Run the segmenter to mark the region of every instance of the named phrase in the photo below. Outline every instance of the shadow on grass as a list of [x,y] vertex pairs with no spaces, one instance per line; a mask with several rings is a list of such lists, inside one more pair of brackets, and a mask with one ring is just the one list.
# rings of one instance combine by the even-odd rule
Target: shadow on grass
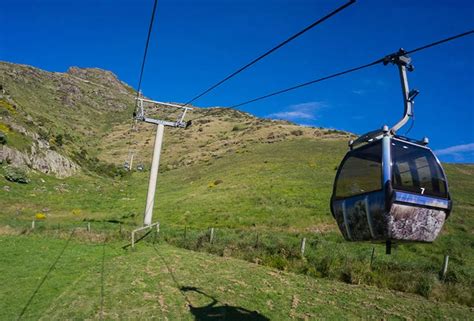
[[[198,288],[190,286],[181,286],[173,271],[168,263],[163,256],[153,243],[153,248],[166,267],[173,281],[187,303],[191,312],[194,316],[196,321],[214,321],[218,320],[235,321],[269,321],[270,319],[255,311],[251,311],[241,307],[231,306],[224,304],[223,305],[215,298],[207,294]],[[198,307],[193,306],[187,294],[189,292],[194,292],[202,295],[212,300],[212,302],[204,306]]]
[[212,302],[204,306],[196,307],[189,303],[190,312],[194,315],[196,321],[228,320],[231,321],[268,321],[270,319],[255,311],[251,311],[241,307],[230,306],[226,304],[220,304],[218,300],[195,287],[187,287],[185,286],[180,288],[180,291],[184,293],[190,291],[195,292],[210,298]]

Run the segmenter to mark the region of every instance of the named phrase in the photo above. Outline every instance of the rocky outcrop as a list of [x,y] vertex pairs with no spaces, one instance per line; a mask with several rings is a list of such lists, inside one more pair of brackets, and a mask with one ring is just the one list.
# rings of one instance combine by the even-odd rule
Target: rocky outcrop
[[88,83],[94,84],[94,85],[108,89],[113,88],[113,90],[124,94],[130,94],[130,87],[126,84],[119,80],[115,74],[110,71],[105,70],[97,68],[87,68],[71,67],[67,70],[67,74]]
[[52,150],[46,149],[40,149],[33,146],[30,153],[25,153],[4,145],[0,150],[0,162],[5,162],[17,166],[27,166],[32,169],[39,171],[46,174],[51,174],[61,178],[72,176],[79,171],[79,166],[64,156]]
[[9,147],[3,144],[0,150],[0,162],[3,163],[9,163],[15,166],[26,166],[30,163],[28,155],[17,150]]

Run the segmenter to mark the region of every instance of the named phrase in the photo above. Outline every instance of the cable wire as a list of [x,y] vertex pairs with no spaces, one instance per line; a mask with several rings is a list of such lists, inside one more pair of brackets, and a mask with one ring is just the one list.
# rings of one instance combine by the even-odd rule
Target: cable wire
[[151,35],[154,21],[155,14],[157,6],[158,0],[155,0],[154,3],[153,7],[149,26],[146,43],[140,73],[138,85],[137,90],[137,97],[138,97],[140,93],[143,75],[145,66],[148,49]]
[[411,117],[411,121],[410,126],[407,130],[404,135],[405,135],[405,136],[409,134],[409,133],[412,129],[414,126],[415,122],[415,118],[414,113]]
[[[152,32],[154,21],[158,0],[154,0],[151,17],[146,40],[144,53],[142,61],[137,89],[136,98],[139,98],[141,91],[141,86],[145,67],[148,49]],[[131,155],[135,154],[135,149],[131,146],[132,142],[132,133],[129,136],[130,140],[129,143],[130,145],[126,162],[129,161]],[[133,132],[137,126],[137,120],[132,118],[131,122],[130,131]],[[135,111],[136,113],[137,106],[135,106]],[[129,170],[132,171],[131,167]]]
[[241,106],[277,95],[294,90],[300,88],[316,83],[324,81],[333,78],[346,74],[370,67],[377,64],[381,63],[384,59],[380,59],[373,62],[357,67],[333,74],[320,78],[303,83],[284,89],[262,96],[231,106],[230,108],[235,108]]
[[473,29],[466,32],[453,36],[434,42],[417,48],[406,52],[405,54],[411,54],[426,49],[457,39],[471,34],[474,33],[474,29]]
[[[387,61],[387,57],[393,58],[397,56],[401,56],[403,54],[397,53],[393,54],[366,64],[333,74],[320,78],[303,83],[287,88],[273,92],[268,94],[233,105],[229,108],[235,108],[261,100],[297,89],[316,83],[324,81],[333,78],[364,69],[378,64]],[[403,53],[405,55],[414,53],[448,42],[474,33],[474,29],[466,32],[453,36],[431,43]]]
[[183,107],[188,105],[205,95],[222,84],[256,63],[274,52],[300,36],[335,15],[349,6],[356,2],[356,0],[350,0],[350,1],[334,10],[328,14],[314,22],[308,26],[285,40],[263,54],[254,59],[242,67],[238,69],[223,79],[213,85],[184,104]]

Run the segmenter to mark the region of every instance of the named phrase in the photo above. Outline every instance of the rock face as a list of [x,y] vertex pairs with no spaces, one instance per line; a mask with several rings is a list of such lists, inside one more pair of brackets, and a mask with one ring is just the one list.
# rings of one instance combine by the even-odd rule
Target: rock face
[[115,74],[110,71],[97,68],[87,68],[71,67],[67,70],[67,74],[81,79],[86,82],[92,83],[101,87],[112,88],[117,91],[123,93],[127,93],[126,87],[127,89],[128,85],[120,81]]
[[34,146],[31,149],[31,153],[24,153],[4,145],[0,151],[0,162],[4,162],[9,163],[15,166],[27,166],[46,174],[51,174],[61,178],[72,176],[79,171],[79,166],[64,156],[52,150],[46,149],[40,149]]
[[[14,166],[23,166],[59,177],[71,176],[80,170],[80,165],[87,166],[92,162],[76,163],[72,161],[77,153],[83,152],[84,158],[96,153],[101,144],[101,137],[113,127],[130,118],[131,112],[135,104],[135,92],[132,88],[119,80],[112,72],[95,68],[84,68],[72,67],[65,73],[44,71],[30,66],[14,64],[0,61],[0,135],[4,135],[0,142],[0,162],[12,164]],[[97,169],[91,165],[93,171]]]

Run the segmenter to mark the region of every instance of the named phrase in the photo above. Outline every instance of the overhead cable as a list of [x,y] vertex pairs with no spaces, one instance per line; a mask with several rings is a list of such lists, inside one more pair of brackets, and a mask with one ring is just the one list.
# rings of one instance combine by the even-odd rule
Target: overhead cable
[[202,92],[193,98],[186,102],[183,106],[187,106],[201,97],[205,95],[222,84],[256,63],[274,52],[300,36],[338,13],[354,3],[357,0],[350,0],[350,1],[334,10],[328,14],[314,22],[308,26],[285,40],[263,54],[259,56],[221,80]]
[[143,77],[146,60],[149,44],[153,26],[155,14],[157,6],[158,0],[154,0],[154,4],[153,7],[149,26],[146,43],[142,62],[139,79],[137,90],[137,98],[139,94],[141,89],[142,79]]
[[230,108],[235,108],[261,100],[284,93],[320,82],[333,78],[357,71],[382,63],[387,61],[387,57],[393,58],[398,56],[415,53],[453,40],[469,35],[474,33],[474,29],[469,31],[453,36],[425,45],[424,45],[412,50],[400,52],[381,58],[369,63],[356,67],[352,68],[326,76],[306,82],[283,89],[255,98],[230,106]]
[[[154,21],[158,0],[154,0],[154,2],[148,30],[147,36],[144,53],[141,66],[138,83],[136,95],[139,99],[141,91],[141,87],[147,55],[150,39],[153,27]],[[134,148],[132,146],[132,134],[135,129],[137,125],[137,120],[132,118],[130,127],[129,136],[129,144],[128,157],[133,156],[135,152]],[[135,105],[135,113],[137,107]],[[129,168],[130,172],[133,168]],[[125,162],[129,161],[127,159]]]

